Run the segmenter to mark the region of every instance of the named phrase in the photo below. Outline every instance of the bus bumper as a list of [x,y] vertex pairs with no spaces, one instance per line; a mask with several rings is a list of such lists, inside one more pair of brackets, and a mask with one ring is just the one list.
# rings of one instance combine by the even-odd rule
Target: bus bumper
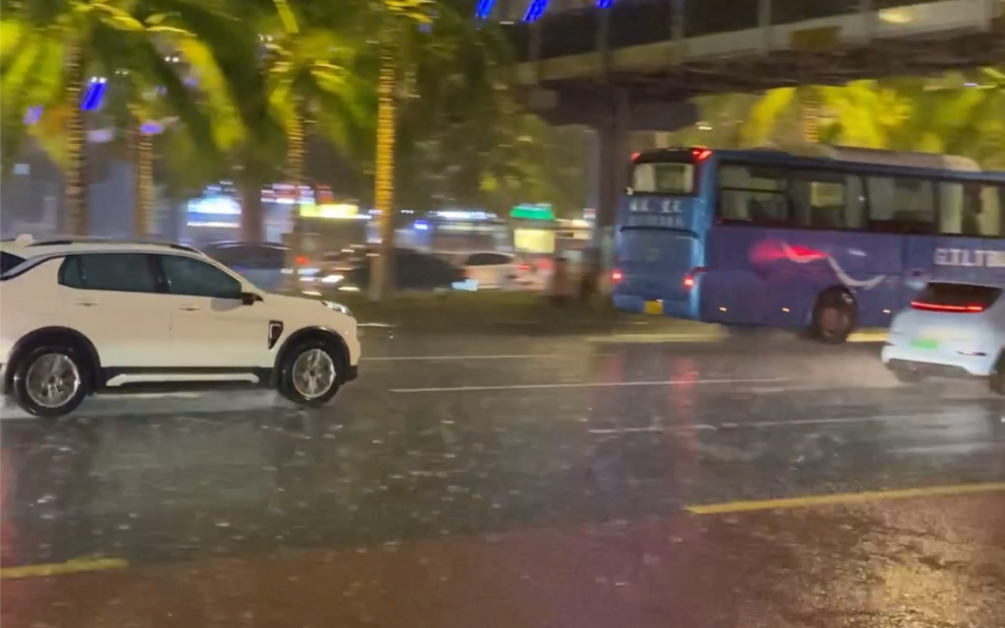
[[663,300],[657,301],[644,299],[639,296],[614,294],[612,300],[615,308],[622,311],[637,313],[657,313],[649,309],[647,310],[646,303],[658,302],[662,305],[658,310],[663,316],[682,319],[698,320],[697,306],[693,303],[693,298],[681,300]]

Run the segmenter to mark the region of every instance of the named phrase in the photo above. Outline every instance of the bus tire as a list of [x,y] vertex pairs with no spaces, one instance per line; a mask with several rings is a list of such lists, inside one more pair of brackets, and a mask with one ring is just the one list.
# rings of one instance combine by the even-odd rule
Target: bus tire
[[1002,351],[997,358],[995,365],[988,379],[990,390],[994,393],[1000,395],[1005,395],[1005,351]]
[[911,385],[921,383],[925,378],[917,371],[907,367],[897,367],[892,370],[892,372],[899,383]]
[[830,289],[821,293],[818,297],[812,313],[811,331],[813,338],[829,344],[839,344],[845,342],[854,328],[857,317],[857,309],[854,299],[850,293],[842,289]]

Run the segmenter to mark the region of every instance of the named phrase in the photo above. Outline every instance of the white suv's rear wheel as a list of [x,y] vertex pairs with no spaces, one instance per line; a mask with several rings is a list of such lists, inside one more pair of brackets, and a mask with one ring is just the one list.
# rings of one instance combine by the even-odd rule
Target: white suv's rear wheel
[[19,406],[31,414],[46,418],[54,418],[66,415],[78,407],[88,393],[89,373],[87,363],[74,347],[42,345],[29,350],[19,358],[15,367],[13,393]]
[[345,375],[341,372],[344,364],[342,353],[335,343],[318,340],[311,340],[298,345],[287,352],[283,359],[278,390],[283,396],[297,404],[307,406],[321,406],[335,396]]

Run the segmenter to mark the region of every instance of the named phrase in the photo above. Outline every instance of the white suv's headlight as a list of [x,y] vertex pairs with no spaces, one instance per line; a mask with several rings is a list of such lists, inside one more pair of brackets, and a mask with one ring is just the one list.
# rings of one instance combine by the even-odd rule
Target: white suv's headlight
[[344,315],[348,316],[352,316],[351,312],[348,307],[345,306],[336,302],[324,300],[322,303],[329,308]]

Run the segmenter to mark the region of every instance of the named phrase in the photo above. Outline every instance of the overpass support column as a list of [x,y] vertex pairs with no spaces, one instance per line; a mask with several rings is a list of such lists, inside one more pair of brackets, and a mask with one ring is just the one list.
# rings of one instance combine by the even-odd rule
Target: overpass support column
[[596,168],[598,194],[597,198],[596,219],[593,237],[594,244],[600,254],[600,270],[604,279],[613,262],[613,229],[619,200],[627,184],[626,177],[628,170],[630,156],[628,152],[629,104],[627,93],[619,89],[611,89],[610,114],[594,129],[597,135]]

